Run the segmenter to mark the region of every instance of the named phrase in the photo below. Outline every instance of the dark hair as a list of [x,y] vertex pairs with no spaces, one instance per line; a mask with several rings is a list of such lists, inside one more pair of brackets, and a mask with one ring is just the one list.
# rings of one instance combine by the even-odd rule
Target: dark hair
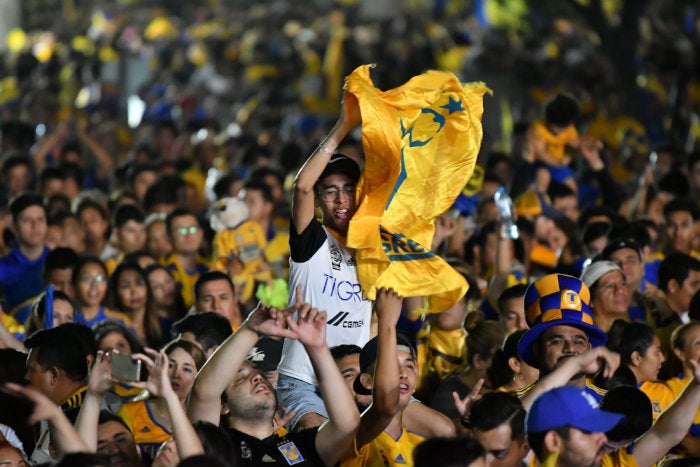
[[163,346],[162,350],[168,355],[179,348],[188,353],[193,358],[197,371],[203,366],[206,361],[206,356],[199,346],[189,341],[182,339],[175,339]]
[[618,386],[608,390],[608,391],[603,397],[600,404],[602,410],[623,414],[625,418],[606,433],[609,440],[614,442],[629,441],[635,440],[651,428],[653,419],[652,408],[651,402],[646,394],[634,386]]
[[151,212],[153,208],[159,204],[175,204],[176,202],[178,189],[184,185],[183,181],[179,176],[171,175],[165,175],[149,187],[146,192],[142,203],[146,212]]
[[575,197],[576,193],[568,186],[562,183],[551,181],[547,190],[547,195],[553,203],[555,199],[573,196]]
[[553,431],[565,440],[569,439],[571,426],[558,427],[550,430],[539,432],[528,432],[527,434],[528,444],[533,451],[540,462],[543,462],[547,455],[547,452],[544,445],[544,438],[549,431]]
[[698,218],[697,209],[692,201],[686,198],[680,198],[675,198],[670,201],[664,206],[663,211],[664,218],[667,219],[670,214],[677,212],[686,212],[690,213],[694,221]]
[[228,275],[220,271],[214,271],[208,271],[200,275],[200,276],[195,283],[194,287],[194,291],[195,301],[198,301],[200,297],[201,288],[205,283],[214,281],[223,280],[227,281],[229,284],[233,293],[235,293],[235,288],[233,283]]
[[361,352],[361,348],[359,346],[352,344],[343,344],[332,347],[330,351],[333,358],[336,362],[341,359],[349,355],[359,354]]
[[118,207],[115,212],[113,221],[114,227],[119,228],[123,227],[128,221],[134,221],[142,225],[145,221],[145,217],[144,214],[139,207],[131,204],[125,204]]
[[50,180],[58,179],[59,180],[65,180],[66,176],[65,171],[59,166],[47,166],[41,170],[39,178],[39,184],[42,190],[45,186],[46,183]]
[[506,338],[502,347],[496,350],[492,357],[492,361],[491,365],[487,370],[487,377],[491,388],[498,388],[511,382],[515,374],[509,364],[510,358],[515,358],[522,362],[518,352],[518,344],[521,338],[527,331],[523,329],[512,331]]
[[[226,432],[214,424],[204,421],[199,421],[192,424],[201,442],[206,455],[227,465],[231,465],[239,456],[237,449]],[[202,465],[212,465],[207,463]]]
[[205,352],[216,346],[220,345],[233,333],[228,319],[221,315],[212,311],[188,315],[173,324],[171,331],[172,338],[175,338],[187,332],[191,332],[198,343]]
[[104,220],[108,220],[108,216],[106,211],[103,205],[93,199],[89,198],[83,198],[79,203],[76,210],[75,210],[77,215],[80,216],[82,212],[88,209],[95,209]]
[[123,419],[119,416],[114,413],[104,409],[100,411],[98,421],[98,426],[110,422],[116,422],[122,425],[127,431],[133,435],[132,431]]
[[690,271],[700,271],[700,261],[687,254],[676,252],[672,252],[665,257],[661,262],[658,269],[658,288],[664,292],[668,292],[668,285],[671,280],[675,280],[680,287],[688,276]]
[[517,284],[507,288],[498,296],[497,305],[498,311],[501,315],[504,311],[505,305],[507,301],[517,298],[524,299],[525,292],[527,289],[527,284]]
[[486,455],[486,452],[479,442],[474,439],[465,437],[445,438],[439,437],[435,437],[426,440],[417,445],[413,452],[414,467],[467,467],[474,461]]
[[230,192],[230,188],[233,183],[240,180],[240,178],[237,174],[232,172],[224,175],[215,183],[214,188],[214,192],[217,199],[231,196]]
[[88,374],[87,362],[84,350],[82,346],[70,345],[76,338],[76,333],[72,332],[67,328],[63,326],[52,328],[39,330],[24,340],[24,346],[28,349],[36,349],[36,359],[41,368],[45,371],[55,366],[65,372],[68,378],[74,381],[85,381]]
[[261,166],[252,170],[247,178],[252,181],[255,180],[262,181],[269,176],[275,177],[280,185],[280,186],[284,186],[285,177],[283,173],[276,169],[271,167],[265,166]]
[[118,322],[113,320],[105,320],[94,325],[93,330],[95,337],[95,342],[99,349],[101,341],[106,338],[109,334],[116,333],[120,334],[125,339],[129,345],[132,353],[143,353],[143,346],[139,341],[125,326]]
[[470,412],[469,419],[474,429],[483,432],[489,431],[506,423],[508,423],[511,429],[511,440],[525,441],[525,416],[526,412],[520,400],[517,396],[504,392],[491,392],[483,395],[481,399],[475,402]]
[[81,271],[86,265],[91,264],[95,264],[99,265],[102,269],[104,273],[105,277],[108,276],[108,272],[105,263],[99,258],[95,256],[83,256],[78,259],[77,263],[73,269],[71,277],[71,281],[74,287],[78,285],[79,275]]
[[89,356],[96,356],[98,350],[95,341],[94,333],[91,328],[81,323],[75,322],[68,322],[60,325],[59,327],[67,330],[74,334],[73,341],[77,341],[82,349],[86,358]]
[[268,203],[274,204],[274,201],[271,187],[263,181],[258,179],[251,179],[243,185],[242,189],[247,190],[259,191],[264,201]]
[[[26,324],[26,335],[30,335],[36,331],[45,328],[46,304],[46,292],[44,291],[33,301]],[[58,290],[53,290],[53,301],[60,300],[68,303],[73,309],[74,317],[75,315],[75,307],[69,296],[63,292]]]
[[194,217],[199,225],[199,221],[196,215],[190,211],[186,209],[182,208],[177,208],[167,215],[165,220],[167,232],[168,236],[172,234],[172,224],[174,219],[180,217],[189,216]]
[[147,344],[154,347],[158,348],[166,337],[163,335],[156,310],[154,309],[152,291],[143,269],[136,263],[122,261],[115,269],[109,277],[107,293],[105,301],[108,307],[114,310],[120,311],[124,311],[124,305],[119,297],[118,290],[118,282],[122,274],[128,271],[135,271],[142,279],[147,292],[146,307],[143,326],[144,325]]
[[146,172],[153,172],[158,174],[158,165],[150,162],[144,163],[136,163],[128,165],[127,174],[127,182],[132,186],[135,180],[141,173]]
[[78,254],[70,248],[66,247],[56,247],[48,253],[44,262],[42,277],[44,282],[46,282],[50,273],[55,270],[66,269],[74,270],[74,269],[78,263]]
[[30,176],[29,186],[26,188],[32,188],[36,176],[36,172],[32,161],[29,157],[22,155],[9,156],[3,163],[0,170],[2,173],[3,177],[7,177],[12,170],[16,167],[21,166],[25,166]]
[[[169,316],[173,319],[179,319],[184,316],[187,311],[184,301],[181,294],[176,292],[174,298],[175,301],[174,306],[174,310],[168,310],[172,312]],[[160,263],[156,262],[151,264],[144,268],[144,272],[150,284],[150,275],[155,271],[161,270],[164,271],[174,280],[172,272],[165,266]]]
[[[494,321],[485,321],[481,312],[473,312],[468,314],[464,324],[468,332],[466,339],[467,353],[467,362],[471,365],[477,355],[486,360],[492,357],[495,348],[499,348],[503,340],[504,330],[500,322]],[[480,318],[473,315],[481,315]]]
[[[691,189],[690,184],[685,174],[680,170],[676,168],[672,168],[669,172],[662,176],[658,181],[657,185],[659,191],[670,193],[677,199],[688,197],[690,194]],[[666,217],[666,211],[664,208],[664,214]]]
[[158,260],[148,251],[144,249],[139,249],[141,250],[136,250],[128,253],[123,257],[122,262],[128,262],[137,263],[142,258],[151,258],[154,262]]
[[654,329],[645,323],[637,322],[627,322],[623,320],[615,320],[612,325],[608,334],[608,342],[607,346],[612,350],[620,354],[621,359],[620,366],[629,366],[631,363],[631,356],[636,350],[642,357],[653,343],[656,335]]
[[544,112],[545,120],[548,124],[556,125],[561,127],[565,127],[574,123],[579,114],[579,106],[576,100],[570,95],[564,93],[560,93],[546,103]]

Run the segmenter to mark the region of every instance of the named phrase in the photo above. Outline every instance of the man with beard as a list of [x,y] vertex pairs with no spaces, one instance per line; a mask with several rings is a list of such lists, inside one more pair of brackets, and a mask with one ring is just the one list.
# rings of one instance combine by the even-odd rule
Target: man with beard
[[[524,362],[540,370],[540,379],[549,374],[569,358],[583,353],[594,347],[606,345],[607,336],[601,329],[594,325],[592,312],[589,306],[590,294],[588,287],[577,278],[561,274],[551,274],[542,277],[530,285],[526,291],[524,299],[526,317],[530,330],[523,335],[518,346],[518,351]],[[568,384],[583,389],[598,402],[605,392],[587,380],[585,374],[580,374],[573,377]]]
[[[221,395],[225,392],[230,413],[228,432],[236,446],[240,447],[239,465],[262,465],[267,462],[287,463],[291,465],[333,465],[351,444],[354,433],[359,423],[359,413],[354,405],[350,392],[345,385],[326,343],[326,315],[303,301],[300,288],[296,289],[296,304],[284,310],[280,310],[259,304],[237,331],[223,343],[197,375],[190,397],[188,413],[192,421],[204,420],[218,425],[221,410]],[[251,349],[262,335],[299,340],[308,354],[319,384],[319,389],[329,415],[328,421],[319,428],[284,434],[276,433],[272,422],[278,406],[275,390],[261,371],[245,360]],[[298,317],[297,322],[290,318],[295,312]]]

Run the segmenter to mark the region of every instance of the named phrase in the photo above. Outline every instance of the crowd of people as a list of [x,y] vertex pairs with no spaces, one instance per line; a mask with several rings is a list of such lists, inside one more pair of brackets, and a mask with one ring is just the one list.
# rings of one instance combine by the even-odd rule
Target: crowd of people
[[[205,465],[476,466],[674,466],[700,464],[700,152],[695,151],[698,93],[682,59],[697,41],[694,25],[653,20],[658,4],[639,17],[638,60],[645,70],[634,86],[640,102],[625,102],[634,91],[614,85],[622,77],[584,26],[569,20],[557,20],[543,37],[473,23],[473,12],[455,2],[413,3],[391,16],[373,16],[367,2],[349,2],[326,9],[279,1],[268,8],[211,2],[207,7],[173,2],[171,16],[144,1],[68,14],[77,30],[9,38],[0,90],[0,182],[4,198],[0,203],[0,465],[171,466]],[[374,302],[362,292],[356,255],[344,244],[363,189],[362,115],[357,97],[342,89],[342,78],[357,65],[376,61],[373,79],[386,90],[430,68],[450,69],[463,80],[483,80],[495,93],[485,97],[484,138],[472,177],[449,211],[437,218],[431,248],[470,285],[466,294],[449,310],[428,310],[423,297],[401,297],[392,287],[378,288]],[[137,93],[144,110],[135,122],[124,83],[108,78],[117,65],[127,75],[139,60],[152,66]]]

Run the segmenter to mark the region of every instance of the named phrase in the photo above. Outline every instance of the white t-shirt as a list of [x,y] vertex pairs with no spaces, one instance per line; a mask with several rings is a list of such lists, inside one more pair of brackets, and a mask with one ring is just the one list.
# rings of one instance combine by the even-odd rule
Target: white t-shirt
[[[370,331],[372,302],[364,298],[357,276],[357,270],[354,256],[344,247],[317,221],[313,220],[303,233],[296,234],[294,227],[290,227],[290,253],[289,304],[295,303],[295,292],[297,285],[301,286],[304,300],[316,308],[327,313],[326,341],[329,348],[342,344],[353,344],[361,347],[370,339]],[[317,381],[308,356],[302,344],[297,340],[285,339],[280,363],[278,369],[279,373],[316,385]]]

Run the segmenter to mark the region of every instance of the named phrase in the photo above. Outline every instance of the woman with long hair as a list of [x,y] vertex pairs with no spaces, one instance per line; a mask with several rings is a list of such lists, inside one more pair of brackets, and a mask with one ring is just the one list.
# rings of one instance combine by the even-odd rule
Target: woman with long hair
[[158,263],[154,263],[144,268],[144,271],[151,289],[155,308],[159,318],[167,319],[173,322],[178,320],[184,316],[187,311],[181,295],[177,290],[177,286],[174,278],[169,270],[164,266]]
[[75,321],[91,328],[98,323],[108,319],[112,319],[120,322],[128,327],[132,326],[131,320],[126,314],[114,311],[104,306],[108,288],[107,286],[108,276],[107,268],[104,262],[95,256],[88,256],[80,259],[73,271],[71,280],[75,291],[75,300],[76,310]]
[[131,321],[136,335],[142,342],[151,347],[159,348],[168,337],[172,321],[166,318],[160,319],[155,309],[152,292],[143,269],[138,264],[131,262],[121,262],[110,276],[106,300],[110,307],[127,315]]
[[518,345],[520,338],[528,331],[520,329],[510,333],[506,338],[502,347],[493,354],[491,365],[487,371],[487,380],[490,386],[497,391],[508,392],[520,396],[522,390],[530,387],[530,385],[536,381],[539,375],[539,370],[529,365],[523,361],[518,352]]
[[[152,397],[148,396],[122,405],[117,414],[124,420],[134,434],[135,441],[143,453],[154,459],[158,447],[173,436],[173,428],[166,400],[160,397]],[[181,339],[177,339],[167,344],[162,350],[168,355],[169,381],[183,407],[196,375],[205,362],[206,358],[204,354],[197,345]]]

